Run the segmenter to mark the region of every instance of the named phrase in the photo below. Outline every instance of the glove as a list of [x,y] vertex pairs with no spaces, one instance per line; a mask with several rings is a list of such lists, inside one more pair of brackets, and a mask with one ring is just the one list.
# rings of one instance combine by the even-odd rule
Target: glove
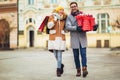
[[93,26],[93,31],[96,31],[98,27],[98,24],[97,24]]
[[57,17],[55,15],[54,17],[54,21],[57,21]]
[[77,31],[79,32],[83,32],[82,27],[83,26],[77,26]]
[[60,20],[60,15],[57,13],[53,13],[53,16],[55,21]]

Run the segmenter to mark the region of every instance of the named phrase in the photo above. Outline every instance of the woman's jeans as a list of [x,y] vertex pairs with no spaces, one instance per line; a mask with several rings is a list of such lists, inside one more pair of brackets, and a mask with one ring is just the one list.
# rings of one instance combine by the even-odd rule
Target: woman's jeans
[[73,49],[74,59],[76,67],[76,69],[79,69],[81,66],[79,56],[80,53],[81,57],[82,67],[87,67],[87,61],[86,52],[86,48],[82,48],[80,44],[80,49]]
[[62,51],[60,50],[54,50],[54,54],[56,58],[57,62],[57,68],[61,68],[62,58]]

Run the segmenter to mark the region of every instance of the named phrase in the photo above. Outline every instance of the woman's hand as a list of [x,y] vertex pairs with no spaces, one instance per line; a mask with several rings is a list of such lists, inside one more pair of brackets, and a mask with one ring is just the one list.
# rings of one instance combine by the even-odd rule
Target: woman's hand
[[57,13],[53,13],[53,16],[55,21],[60,20],[60,15]]

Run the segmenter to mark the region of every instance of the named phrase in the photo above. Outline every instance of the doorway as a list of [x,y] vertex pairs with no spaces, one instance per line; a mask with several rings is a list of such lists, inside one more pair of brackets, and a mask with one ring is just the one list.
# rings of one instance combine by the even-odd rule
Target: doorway
[[101,44],[101,40],[97,40],[96,48],[97,46],[97,48],[101,48],[102,47]]
[[30,45],[28,46],[33,47],[34,47],[34,31],[29,31],[29,43]]
[[9,40],[10,34],[10,30],[11,32],[10,27],[8,21],[4,20],[6,19],[1,19],[0,22],[0,49],[9,49],[10,47],[10,38]]
[[109,48],[109,40],[104,40],[104,46],[105,48]]

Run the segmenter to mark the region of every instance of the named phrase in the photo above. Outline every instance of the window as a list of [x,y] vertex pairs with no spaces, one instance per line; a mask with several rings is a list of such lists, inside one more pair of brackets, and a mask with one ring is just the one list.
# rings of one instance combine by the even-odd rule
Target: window
[[52,5],[53,4],[56,4],[57,2],[57,0],[51,0]]
[[108,28],[109,30],[109,15],[106,13],[100,13],[102,14],[98,14],[97,17],[97,22],[99,26],[98,32],[101,33],[108,33],[109,32]]
[[[74,0],[76,2],[81,2],[85,0],[83,0]],[[73,1],[73,0],[69,0],[69,2]]]
[[101,4],[100,0],[94,0],[94,5],[100,5]]
[[84,0],[77,0],[81,2]]
[[30,24],[32,22],[32,18],[30,18],[29,20]]
[[33,23],[35,24],[35,20],[31,18],[30,18],[26,20],[26,24]]
[[28,0],[28,5],[34,5],[34,0]]
[[26,20],[26,24],[28,24],[28,20]]
[[18,33],[19,35],[23,35],[24,33],[24,31],[19,31]]
[[0,0],[0,2],[9,1],[7,0]]
[[35,21],[34,19],[34,23],[35,25]]
[[93,0],[86,0],[84,4],[86,6],[93,6],[94,4]]

